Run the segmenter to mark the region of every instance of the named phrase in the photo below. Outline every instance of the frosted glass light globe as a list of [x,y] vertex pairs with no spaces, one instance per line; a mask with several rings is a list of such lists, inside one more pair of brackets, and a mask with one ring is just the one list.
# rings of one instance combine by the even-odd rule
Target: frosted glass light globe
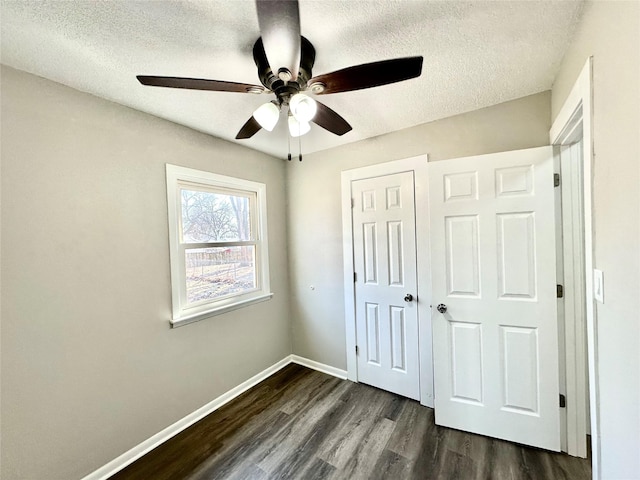
[[254,111],[253,116],[258,123],[259,123],[261,127],[268,131],[272,131],[278,121],[279,117],[279,109],[273,102],[269,102],[264,104],[259,107]]
[[310,124],[307,122],[300,122],[293,116],[289,116],[288,119],[289,132],[292,137],[298,137],[304,135],[310,131]]
[[310,97],[301,93],[297,93],[290,98],[289,107],[292,114],[299,122],[310,122],[314,117],[317,110],[317,103]]

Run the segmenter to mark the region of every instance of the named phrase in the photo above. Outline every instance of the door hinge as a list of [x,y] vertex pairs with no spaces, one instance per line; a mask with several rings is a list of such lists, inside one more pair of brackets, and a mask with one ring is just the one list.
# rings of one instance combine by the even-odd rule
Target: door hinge
[[564,292],[563,287],[562,285],[558,285],[557,284],[556,289],[557,298],[563,298]]
[[558,173],[554,173],[554,187],[556,187],[560,186],[560,174]]
[[355,199],[353,198],[351,198],[351,208],[354,208],[355,204]]
[[566,406],[566,399],[565,395],[561,394],[559,396],[559,405],[561,408],[565,408]]
[[357,345],[356,344],[355,349],[356,355],[360,354],[359,353],[359,349]]
[[354,283],[357,282],[357,274],[355,271],[353,274],[353,279]]

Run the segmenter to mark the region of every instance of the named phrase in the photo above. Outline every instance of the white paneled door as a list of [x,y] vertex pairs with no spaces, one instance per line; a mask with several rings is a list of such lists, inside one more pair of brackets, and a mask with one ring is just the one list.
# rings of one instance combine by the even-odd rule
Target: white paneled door
[[353,207],[352,216],[355,287],[356,336],[358,348],[357,363],[358,381],[414,399],[420,399],[419,375],[417,298],[414,181],[413,171],[365,179],[352,182]]
[[435,418],[437,424],[556,451],[560,450],[558,346],[556,289],[555,225],[553,170],[553,155],[551,146],[531,149],[429,163],[429,184],[433,297],[433,334],[435,389]]

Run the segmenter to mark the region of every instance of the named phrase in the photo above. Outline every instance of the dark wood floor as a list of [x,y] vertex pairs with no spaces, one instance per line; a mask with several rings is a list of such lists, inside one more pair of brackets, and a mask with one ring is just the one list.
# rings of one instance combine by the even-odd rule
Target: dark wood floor
[[420,406],[418,402],[364,385],[341,380],[297,365],[290,365],[138,460],[114,476],[111,480],[280,479],[393,479],[453,479],[457,480],[476,479],[586,480],[591,478],[590,461],[511,444],[507,442],[436,426],[432,409]]

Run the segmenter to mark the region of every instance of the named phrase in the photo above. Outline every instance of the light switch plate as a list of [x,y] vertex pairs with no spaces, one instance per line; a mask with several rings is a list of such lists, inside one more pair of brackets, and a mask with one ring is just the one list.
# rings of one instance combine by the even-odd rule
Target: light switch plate
[[593,274],[593,280],[594,296],[595,300],[601,303],[604,303],[604,287],[603,272],[600,270],[594,269]]

